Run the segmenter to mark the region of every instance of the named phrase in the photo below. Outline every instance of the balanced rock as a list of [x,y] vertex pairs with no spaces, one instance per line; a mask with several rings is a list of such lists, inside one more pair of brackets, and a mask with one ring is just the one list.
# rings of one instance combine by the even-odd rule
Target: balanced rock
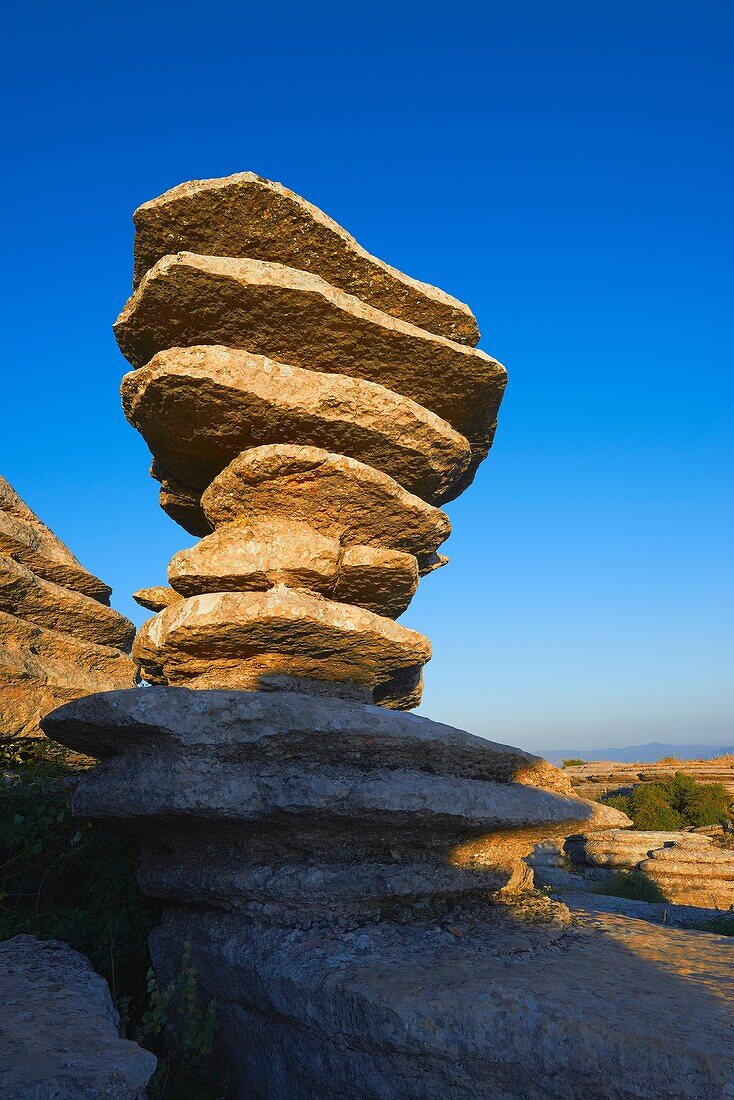
[[156,1067],[156,1056],[119,1035],[119,1017],[105,980],[95,973],[86,958],[57,940],[42,941],[28,935],[18,935],[0,944],[0,985],[3,1011],[0,1015],[0,1093],[4,1100],[138,1100],[146,1094],[145,1088]]
[[[336,539],[321,534],[305,523],[277,518],[245,520],[223,524],[193,547],[175,554],[169,565],[168,576],[176,595],[191,596],[208,592],[264,590],[280,585],[293,589],[304,589],[393,618],[406,609],[418,585],[417,559],[409,553],[370,546],[342,546]],[[158,611],[165,606],[162,596],[156,596],[157,608],[150,602],[144,605]]]
[[219,346],[168,349],[159,353],[144,367],[125,376],[121,388],[124,409],[129,422],[139,430],[159,464],[182,483],[202,491],[223,468],[243,450],[265,444],[282,443],[313,445],[350,456],[393,476],[402,486],[430,501],[448,499],[468,467],[470,456],[468,442],[444,421],[414,401],[398,395],[376,383],[338,374],[326,374],[278,363],[263,356]]
[[277,586],[266,591],[222,592],[189,597],[173,604],[146,623],[135,639],[134,654],[147,680],[200,687],[257,688],[263,676],[284,675],[348,685],[352,683],[372,688],[389,679],[396,670],[426,663],[430,658],[430,646],[426,638],[370,611]]
[[283,445],[272,445],[243,452],[213,481],[201,498],[208,521],[214,526],[240,519],[271,516],[307,523],[317,531],[338,540],[344,545],[366,545],[406,551],[430,565],[436,550],[450,533],[450,523],[446,514],[405,490],[389,476],[342,455],[329,453],[318,448]]
[[108,604],[112,589],[82,566],[71,552],[35,514],[13,489],[4,478],[0,477],[0,556],[12,559],[32,570],[37,576],[82,593],[104,604]]
[[[472,449],[472,472],[487,453],[493,438],[498,410],[506,382],[506,369],[485,353],[432,334],[386,314],[331,286],[317,275],[257,260],[202,256],[186,252],[162,258],[146,275],[116,321],[115,332],[122,352],[134,367],[142,367],[157,353],[167,348],[217,344],[245,349],[290,365],[324,373],[356,376],[380,384],[427,407],[468,439]],[[456,487],[457,494],[468,481]]]
[[405,275],[366,252],[343,228],[312,204],[286,188],[247,171],[226,178],[187,182],[140,206],[133,215],[136,227],[134,279],[136,286],[149,268],[165,255],[185,251],[216,256],[249,257],[314,272],[329,283],[391,315],[457,341],[474,346],[480,338],[475,320],[467,306],[440,290]]

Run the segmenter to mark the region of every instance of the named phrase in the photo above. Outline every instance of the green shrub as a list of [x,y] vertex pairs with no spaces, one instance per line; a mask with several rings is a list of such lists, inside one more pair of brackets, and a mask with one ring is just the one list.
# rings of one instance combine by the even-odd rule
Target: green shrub
[[[95,970],[108,981],[128,1037],[141,1042],[159,1056],[159,1066],[148,1093],[159,1100],[210,1100],[223,1094],[208,1078],[203,1060],[211,1048],[215,1024],[213,1006],[200,1010],[190,952],[183,957],[181,972],[169,991],[159,992],[151,970],[147,939],[159,916],[158,907],[141,895],[136,881],[137,845],[132,837],[116,826],[75,821],[71,812],[71,791],[81,773],[95,763],[45,740],[0,741],[0,941],[22,933],[62,940],[89,958]],[[162,1010],[170,1003],[180,1037],[180,1049],[169,1055],[163,1045]]]
[[708,920],[687,926],[699,931],[703,931],[728,936],[734,936],[734,912],[728,911]]
[[681,828],[713,825],[722,822],[731,816],[731,797],[723,785],[715,783],[700,783],[684,773],[679,772],[669,779],[640,784],[629,795],[609,795],[602,800],[605,804],[621,810],[629,816],[635,828],[642,830],[674,831]]
[[569,767],[582,766],[588,762],[580,758],[571,758],[562,761],[563,768]]

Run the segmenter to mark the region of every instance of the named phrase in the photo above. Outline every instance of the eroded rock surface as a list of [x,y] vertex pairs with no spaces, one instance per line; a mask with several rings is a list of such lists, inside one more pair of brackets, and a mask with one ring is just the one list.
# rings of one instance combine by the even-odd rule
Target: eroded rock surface
[[105,981],[93,971],[88,959],[55,939],[44,941],[22,934],[0,944],[0,989],[3,995],[0,1016],[0,1093],[4,1100],[140,1100],[156,1067],[156,1056],[118,1035],[119,1018]]
[[498,410],[506,382],[506,369],[484,352],[450,341],[388,315],[335,288],[316,275],[275,264],[254,260],[204,256],[184,252],[161,259],[144,277],[114,326],[120,349],[134,367],[141,367],[166,348],[215,344],[244,349],[293,366],[330,374],[349,375],[376,382],[429,408],[468,440],[473,451],[473,468],[485,457],[493,438]]
[[476,345],[479,335],[476,322],[468,307],[437,288],[414,280],[366,252],[343,228],[316,207],[287,188],[246,171],[226,178],[186,182],[143,204],[135,211],[135,285],[163,255],[184,251],[217,256],[244,257],[275,262],[318,274],[327,282],[389,314],[462,343]]
[[468,442],[445,422],[422,406],[375,383],[339,374],[326,374],[285,365],[247,351],[215,346],[170,349],[159,353],[145,366],[124,376],[121,389],[126,417],[140,432],[160,465],[179,481],[201,492],[244,449],[274,443],[313,445],[353,457],[392,476],[406,488],[430,501],[448,499],[467,469],[470,458]]

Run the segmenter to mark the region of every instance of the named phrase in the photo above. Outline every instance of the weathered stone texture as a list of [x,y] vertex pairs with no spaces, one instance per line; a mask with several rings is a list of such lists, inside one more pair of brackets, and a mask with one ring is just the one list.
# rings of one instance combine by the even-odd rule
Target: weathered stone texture
[[394,671],[430,660],[430,647],[427,638],[366,610],[279,586],[263,592],[255,591],[212,593],[189,597],[175,603],[146,623],[135,639],[134,654],[149,681],[173,684],[195,683],[197,687],[256,688],[261,675],[284,674],[334,682],[355,682],[372,688],[391,677]]
[[[201,256],[186,252],[161,259],[145,276],[117,320],[115,330],[121,350],[134,367],[142,367],[157,353],[168,348],[218,344],[247,350],[296,367],[367,379],[414,400],[437,414],[468,440],[472,448],[472,472],[485,456],[493,439],[497,414],[506,382],[505,368],[485,353],[434,335],[387,315],[331,286],[318,276],[280,265],[253,260]],[[458,494],[467,480],[455,487]]]
[[104,604],[108,604],[112,589],[83,567],[69,550],[32,511],[12,488],[4,478],[0,477],[0,556],[11,558],[30,569],[38,576],[82,593]]
[[343,228],[312,204],[286,188],[247,171],[226,178],[183,183],[139,207],[135,213],[135,285],[163,255],[185,251],[216,256],[245,257],[275,262],[318,274],[327,282],[391,315],[470,346],[480,339],[476,322],[468,307],[435,287],[414,280],[366,252]]
[[38,736],[41,716],[56,707],[88,693],[133,686],[137,679],[137,669],[128,654],[135,626],[108,606],[110,589],[80,565],[62,542],[40,521],[4,479],[0,478],[0,737]]
[[146,609],[158,612],[178,601],[181,597],[180,593],[168,586],[160,585],[140,589],[132,594],[133,598],[138,604]]
[[160,465],[179,481],[202,492],[216,475],[243,450],[265,444],[284,443],[312,445],[347,455],[389,474],[410,491],[430,501],[446,499],[466,471],[470,457],[468,442],[444,421],[420,405],[373,382],[337,374],[325,374],[286,365],[246,351],[214,346],[167,349],[159,353],[145,366],[124,376],[121,388],[124,409],[129,422],[139,430]]
[[281,518],[267,518],[223,524],[193,547],[176,554],[169,565],[168,575],[173,588],[184,597],[210,592],[264,590],[281,584],[293,589],[304,589],[390,617],[396,617],[406,609],[417,587],[418,571],[416,558],[404,552],[369,546],[341,546],[336,539],[320,534],[307,524]]
[[329,453],[317,448],[282,445],[275,445],[244,451],[213,481],[201,498],[204,510],[212,526],[241,519],[273,517],[306,523],[322,534],[337,539],[344,545],[365,545],[405,551],[421,559],[434,553],[451,532],[447,515],[405,490],[389,476],[344,456]]
[[95,973],[86,958],[57,940],[42,941],[22,934],[0,944],[0,987],[3,996],[0,1017],[0,1093],[4,1100],[140,1100],[156,1067],[156,1057],[136,1044],[118,1036],[119,1018],[105,981]]

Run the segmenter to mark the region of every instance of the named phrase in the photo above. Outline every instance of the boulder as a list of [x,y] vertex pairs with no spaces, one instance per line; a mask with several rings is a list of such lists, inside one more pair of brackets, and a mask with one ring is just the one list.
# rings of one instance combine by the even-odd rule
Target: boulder
[[82,566],[62,541],[35,515],[4,478],[0,477],[0,556],[11,558],[30,569],[38,576],[82,593],[104,604],[108,604],[112,589]]
[[367,379],[415,401],[437,414],[468,440],[472,450],[472,465],[464,480],[455,486],[455,496],[471,479],[474,470],[490,448],[506,380],[506,369],[485,353],[432,334],[386,314],[331,286],[318,276],[278,264],[252,260],[202,256],[185,252],[164,257],[146,274],[114,325],[121,351],[134,367],[142,367],[157,353],[167,348],[217,344],[244,349],[296,367]]
[[202,497],[203,510],[212,526],[238,520],[271,517],[306,523],[322,534],[338,540],[343,545],[365,545],[405,551],[422,560],[434,553],[450,533],[450,522],[445,514],[405,490],[389,476],[345,456],[329,453],[318,448],[283,445],[275,445],[244,451],[213,481]]
[[371,688],[390,678],[395,670],[428,662],[431,648],[424,636],[366,610],[279,586],[265,591],[209,593],[180,600],[147,622],[137,635],[133,651],[146,680],[203,687],[257,688],[261,676],[279,674],[331,681],[362,684]]
[[563,848],[573,863],[582,866],[602,867],[616,869],[632,869],[649,856],[652,850],[674,842],[684,835],[679,831],[645,831],[630,829],[612,829],[569,836]]
[[88,960],[65,944],[54,940],[42,941],[28,935],[19,935],[0,944],[0,980],[3,1008],[0,1018],[0,1093],[4,1100],[140,1100],[155,1070],[157,1057],[132,1042],[119,1037],[119,1018],[105,981],[94,972]]
[[121,387],[123,406],[129,422],[139,430],[160,465],[178,480],[201,491],[241,450],[266,444],[283,443],[311,445],[342,453],[384,471],[411,491],[431,501],[445,500],[465,472],[471,458],[467,441],[434,413],[374,382],[338,374],[325,374],[279,363],[246,351],[213,346],[168,349],[157,354],[146,366],[125,376]]
[[475,345],[479,338],[476,322],[468,307],[435,287],[414,280],[366,252],[342,227],[313,205],[280,184],[247,172],[220,179],[186,182],[143,204],[135,211],[135,286],[152,266],[166,254],[187,251],[215,256],[249,257],[311,271],[347,293],[362,299],[382,311],[464,344]]
[[276,518],[223,524],[193,547],[176,554],[169,565],[168,577],[177,593],[187,597],[207,592],[263,590],[279,585],[312,591],[390,617],[396,617],[406,609],[417,587],[418,571],[416,558],[404,552],[369,546],[342,546],[336,539],[320,534],[307,524]]
[[82,593],[43,579],[13,559],[0,557],[0,611],[21,617],[37,625],[68,634],[83,641],[122,648],[129,648],[135,632],[134,625],[111,608]]

